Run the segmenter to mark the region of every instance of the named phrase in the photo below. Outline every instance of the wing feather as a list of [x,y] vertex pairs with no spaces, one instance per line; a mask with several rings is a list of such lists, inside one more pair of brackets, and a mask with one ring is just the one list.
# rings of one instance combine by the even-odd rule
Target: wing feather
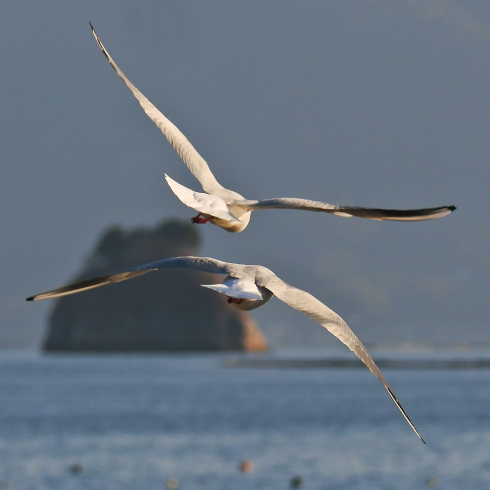
[[413,221],[418,221],[439,218],[448,215],[457,208],[454,206],[445,206],[433,208],[426,208],[406,210],[355,207],[343,206],[339,206],[317,201],[295,198],[276,198],[256,201],[251,200],[235,201],[235,205],[242,206],[248,210],[271,209],[292,209],[331,213],[339,216],[348,217],[354,216],[364,218],[376,220]]
[[281,300],[298,311],[300,311],[324,327],[350,349],[368,368],[381,382],[400,411],[410,426],[422,441],[425,442],[420,435],[391,389],[383,376],[364,346],[343,319],[337,314],[309,293],[293,287],[284,282],[276,276],[267,278],[263,283],[259,281],[258,285],[266,287],[271,291]]
[[240,274],[240,264],[230,264],[210,258],[186,256],[188,257],[178,257],[166,259],[134,267],[122,272],[115,274],[103,276],[79,282],[72,284],[27,298],[27,301],[34,301],[48,299],[65,296],[123,281],[142,275],[149,272],[164,268],[181,268],[192,269],[211,273],[224,274]]
[[179,129],[160,112],[129,80],[112,59],[104,47],[91,24],[90,24],[94,36],[100,48],[107,59],[116,72],[128,87],[138,101],[145,112],[150,118],[159,128],[169,141],[192,173],[199,181],[205,191],[211,194],[219,193],[223,188],[218,182],[210,170],[206,162]]

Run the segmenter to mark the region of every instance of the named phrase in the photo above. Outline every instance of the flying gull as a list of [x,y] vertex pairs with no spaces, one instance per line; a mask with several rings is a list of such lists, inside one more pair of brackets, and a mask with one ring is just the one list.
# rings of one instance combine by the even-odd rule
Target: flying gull
[[248,225],[252,211],[263,209],[292,209],[325,212],[344,217],[349,217],[353,216],[377,220],[412,221],[428,220],[445,216],[455,210],[456,206],[444,206],[433,208],[406,210],[400,210],[339,206],[317,201],[295,198],[277,198],[261,200],[248,200],[236,192],[225,188],[219,184],[209,168],[206,162],[176,126],[171,122],[133,85],[112,59],[101,42],[91,24],[90,25],[96,40],[107,59],[118,75],[126,84],[151,120],[158,126],[192,173],[201,183],[204,193],[194,191],[178,183],[165,174],[165,178],[171,189],[182,202],[197,211],[198,215],[192,218],[192,222],[202,224],[208,221],[230,232],[239,232],[244,230]]
[[313,296],[284,282],[270,270],[262,266],[228,263],[211,258],[186,256],[165,259],[136,267],[130,268],[123,272],[115,274],[82,281],[27,298],[27,302],[60,297],[73,294],[129,279],[157,270],[165,268],[177,268],[192,269],[211,273],[227,275],[222,284],[202,285],[228,296],[228,302],[240,309],[249,311],[264,305],[275,295],[282,301],[297,310],[303,313],[324,327],[350,349],[368,368],[381,382],[403,415],[410,426],[421,440],[425,443],[364,346],[341,317]]

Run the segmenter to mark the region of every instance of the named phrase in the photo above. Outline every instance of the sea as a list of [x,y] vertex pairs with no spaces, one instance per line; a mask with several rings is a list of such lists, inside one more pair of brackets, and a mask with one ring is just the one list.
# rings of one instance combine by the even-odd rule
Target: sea
[[[384,359],[383,374],[427,444],[423,443],[410,428],[378,380],[364,367],[318,362],[323,359],[351,359],[349,351],[280,351],[259,355],[244,354],[60,355],[20,352],[0,352],[0,490],[166,490],[329,489],[374,490],[436,488],[461,490],[490,489],[490,350],[405,351],[388,350],[375,352],[373,357]],[[397,366],[399,358],[412,361]]]

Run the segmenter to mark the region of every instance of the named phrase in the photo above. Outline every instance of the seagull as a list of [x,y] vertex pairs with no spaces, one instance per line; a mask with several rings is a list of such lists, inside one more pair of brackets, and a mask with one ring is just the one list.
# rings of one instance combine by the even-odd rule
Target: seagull
[[94,37],[108,61],[136,98],[145,112],[160,129],[177,152],[192,173],[200,183],[205,193],[196,192],[178,183],[165,174],[166,181],[176,196],[186,205],[196,210],[199,214],[191,219],[192,223],[202,224],[210,222],[230,232],[241,232],[247,227],[252,211],[263,209],[292,209],[331,213],[343,217],[349,217],[353,216],[377,220],[412,221],[426,220],[443,217],[455,210],[456,206],[444,206],[433,208],[406,210],[383,209],[341,206],[311,200],[295,198],[277,198],[261,200],[248,200],[236,192],[225,188],[219,184],[206,162],[177,127],[162,114],[130,81],[115,63],[101,42],[92,25],[90,24]]
[[225,278],[221,284],[201,285],[227,296],[230,304],[238,309],[249,311],[265,305],[274,295],[289,306],[303,313],[324,327],[350,349],[380,381],[410,426],[420,439],[425,443],[364,346],[343,319],[333,311],[309,293],[294,287],[284,282],[269,269],[259,265],[247,265],[224,262],[212,258],[187,256],[170,258],[130,268],[123,272],[82,281],[27,298],[27,302],[61,297],[123,281],[157,270],[167,268],[177,268],[192,269],[217,274],[226,274]]

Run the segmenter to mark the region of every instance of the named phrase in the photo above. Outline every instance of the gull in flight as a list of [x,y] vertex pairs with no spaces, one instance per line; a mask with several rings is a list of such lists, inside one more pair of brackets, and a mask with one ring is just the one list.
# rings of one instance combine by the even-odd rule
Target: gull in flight
[[270,300],[274,295],[293,308],[303,313],[324,327],[351,350],[381,382],[394,402],[418,437],[425,443],[364,346],[341,317],[313,296],[284,282],[270,270],[262,266],[228,263],[211,258],[186,256],[165,259],[136,267],[130,268],[123,272],[115,274],[82,281],[27,298],[27,301],[41,300],[65,296],[133,278],[153,271],[165,268],[178,268],[191,269],[218,274],[227,274],[222,284],[202,285],[227,296],[229,303],[240,309],[249,311],[262,306]]
[[158,126],[192,173],[199,181],[205,193],[196,192],[178,183],[165,174],[166,179],[171,189],[182,202],[200,213],[196,217],[192,218],[192,222],[202,224],[208,221],[230,232],[239,232],[244,230],[248,225],[252,211],[263,209],[294,209],[321,212],[325,212],[344,217],[350,217],[354,216],[377,220],[416,221],[438,218],[446,215],[455,210],[456,206],[446,206],[431,208],[408,210],[400,210],[339,206],[317,201],[294,198],[277,198],[261,200],[248,200],[236,192],[222,187],[217,181],[205,161],[175,125],[171,122],[133,85],[112,59],[101,42],[91,24],[90,24],[97,43],[107,59],[116,72],[128,87],[152,121]]

